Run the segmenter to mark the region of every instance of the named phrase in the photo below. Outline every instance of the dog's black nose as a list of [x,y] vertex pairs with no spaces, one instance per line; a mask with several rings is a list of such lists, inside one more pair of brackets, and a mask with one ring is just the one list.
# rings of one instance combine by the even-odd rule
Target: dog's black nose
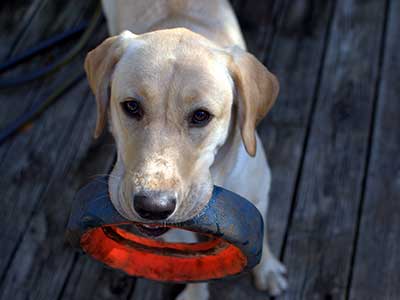
[[134,208],[139,215],[143,218],[151,220],[163,220],[167,218],[174,212],[176,205],[176,197],[170,193],[158,192],[152,192],[148,193],[139,193],[134,196]]

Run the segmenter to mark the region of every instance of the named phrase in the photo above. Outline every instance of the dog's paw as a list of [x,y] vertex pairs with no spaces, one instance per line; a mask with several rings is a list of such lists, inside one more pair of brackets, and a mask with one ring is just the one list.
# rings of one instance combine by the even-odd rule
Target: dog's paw
[[206,283],[198,283],[196,284],[187,284],[183,291],[177,296],[176,300],[208,300],[209,298],[208,284]]
[[262,262],[255,268],[254,273],[255,285],[257,289],[264,291],[268,291],[271,296],[278,296],[287,289],[288,285],[285,275],[287,272],[285,266],[280,262],[272,255],[269,258]]

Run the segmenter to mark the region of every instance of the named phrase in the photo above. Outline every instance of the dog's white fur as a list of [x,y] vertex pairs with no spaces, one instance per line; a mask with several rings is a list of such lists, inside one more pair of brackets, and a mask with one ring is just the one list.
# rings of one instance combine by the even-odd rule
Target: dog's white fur
[[[165,28],[185,27],[206,37],[222,47],[236,45],[245,50],[245,44],[241,34],[235,17],[229,3],[225,0],[149,0],[102,0],[111,35],[116,35],[127,29],[138,34]],[[239,129],[233,128],[237,131],[229,140],[225,140],[224,146],[219,150],[211,167],[211,174],[213,183],[235,192],[252,201],[266,217],[268,205],[268,197],[271,181],[270,171],[260,139],[256,136],[257,151],[254,157],[249,156],[239,133]],[[255,283],[260,290],[268,290],[273,296],[280,293],[288,287],[284,276],[285,268],[271,253],[265,236],[261,263],[254,269]],[[189,300],[204,299],[208,298],[207,284],[189,284],[177,298],[181,300],[185,299]],[[111,110],[111,118],[118,118],[115,111]],[[123,130],[113,123],[113,131]],[[121,175],[116,172],[112,178],[117,178]],[[110,182],[110,190],[117,185]],[[121,172],[123,166],[120,166],[117,171]],[[118,211],[127,212],[122,207]]]

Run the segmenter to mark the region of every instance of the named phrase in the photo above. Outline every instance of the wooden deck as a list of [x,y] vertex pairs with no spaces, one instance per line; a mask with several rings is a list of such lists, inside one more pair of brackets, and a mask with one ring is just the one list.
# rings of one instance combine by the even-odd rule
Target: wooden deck
[[[283,260],[289,271],[290,289],[280,299],[400,299],[400,104],[400,0],[327,0],[323,1],[259,0],[238,0],[233,3],[250,50],[277,75],[281,83],[281,91],[277,104],[259,129],[273,172],[273,179],[269,220],[269,234],[274,252]],[[0,146],[0,190],[1,198],[0,221],[0,299],[48,299],[53,300],[76,299],[172,299],[182,287],[135,279],[105,267],[85,256],[72,251],[64,241],[64,231],[74,193],[90,176],[106,172],[112,164],[114,149],[110,138],[95,143],[91,137],[95,119],[95,104],[86,81],[81,81],[27,130]],[[5,60],[42,40],[90,18],[97,1],[34,0],[30,1],[3,0],[0,6],[0,62]],[[82,69],[83,55],[54,76],[20,87],[0,91],[0,128],[47,95],[74,70]],[[266,299],[267,295],[252,288],[250,275],[237,279],[211,283],[211,299]],[[27,72],[51,61],[71,47],[71,42],[6,74],[12,76]],[[91,42],[92,47],[107,35],[104,23]]]

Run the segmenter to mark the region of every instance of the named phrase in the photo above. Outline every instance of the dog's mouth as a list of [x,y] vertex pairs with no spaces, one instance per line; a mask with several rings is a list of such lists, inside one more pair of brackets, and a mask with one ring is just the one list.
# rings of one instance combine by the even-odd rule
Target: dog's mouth
[[157,237],[162,235],[168,231],[169,231],[170,228],[165,226],[154,225],[144,224],[136,224],[136,226],[140,232],[150,237]]

